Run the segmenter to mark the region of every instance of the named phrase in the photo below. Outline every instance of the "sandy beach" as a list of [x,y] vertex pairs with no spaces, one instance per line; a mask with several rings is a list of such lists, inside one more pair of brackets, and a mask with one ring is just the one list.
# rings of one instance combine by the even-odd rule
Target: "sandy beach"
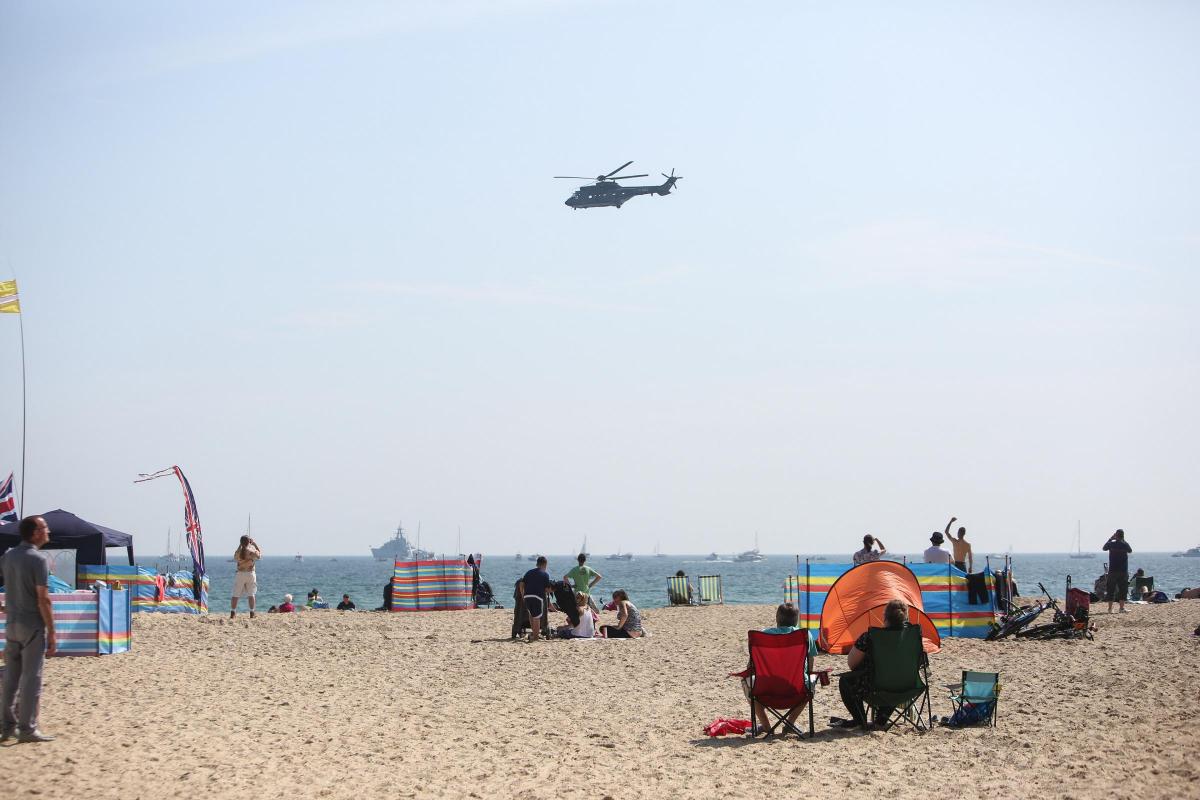
[[[115,656],[53,659],[47,667],[41,727],[59,737],[53,744],[4,746],[0,758],[10,797],[148,798],[182,794],[203,798],[498,797],[930,797],[1199,797],[1195,721],[1200,640],[1190,634],[1200,620],[1200,600],[1167,605],[1131,607],[1130,614],[1096,615],[1100,629],[1094,642],[949,640],[932,661],[935,715],[951,713],[942,688],[964,668],[1000,670],[1004,687],[998,728],[864,733],[829,729],[828,716],[845,715],[834,684],[818,691],[816,740],[707,739],[700,729],[717,716],[748,716],[737,682],[724,675],[745,665],[745,630],[771,623],[771,606],[654,609],[645,613],[650,639],[630,641],[516,643],[509,641],[510,610],[405,614],[314,612],[229,619],[135,615],[134,652]],[[818,666],[843,670],[843,657],[818,656]]]

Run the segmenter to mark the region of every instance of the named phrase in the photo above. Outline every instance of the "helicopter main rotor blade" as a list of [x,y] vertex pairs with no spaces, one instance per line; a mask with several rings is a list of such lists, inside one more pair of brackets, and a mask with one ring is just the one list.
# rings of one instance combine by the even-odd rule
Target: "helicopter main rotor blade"
[[624,175],[620,176],[610,175],[606,179],[611,181],[644,177],[648,177],[648,174],[638,174],[636,175]]
[[616,169],[604,175],[603,178],[607,178],[608,176],[613,175],[619,172],[634,162],[631,160],[626,162],[622,165]]
[[569,179],[590,180],[594,179],[590,177],[576,176],[552,176],[556,179]]

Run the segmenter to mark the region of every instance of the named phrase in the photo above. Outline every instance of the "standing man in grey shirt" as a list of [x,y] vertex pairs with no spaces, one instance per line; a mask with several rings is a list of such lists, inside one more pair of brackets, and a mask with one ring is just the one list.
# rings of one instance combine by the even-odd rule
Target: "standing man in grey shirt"
[[37,722],[45,656],[56,653],[56,642],[52,607],[48,588],[49,564],[37,550],[49,541],[50,530],[43,517],[33,516],[20,520],[19,529],[22,542],[0,557],[0,578],[5,588],[6,642],[4,654],[6,669],[4,674],[0,728],[0,741],[5,741],[15,734],[19,742],[46,742],[55,739],[38,731]]

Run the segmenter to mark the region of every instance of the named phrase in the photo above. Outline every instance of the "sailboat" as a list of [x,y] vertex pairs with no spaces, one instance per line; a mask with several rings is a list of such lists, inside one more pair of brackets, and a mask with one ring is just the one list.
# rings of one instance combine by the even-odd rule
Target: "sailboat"
[[659,542],[656,541],[654,552],[654,558],[663,558],[667,556],[660,552]]
[[590,555],[587,546],[587,538],[585,534],[583,542],[578,553],[586,557]]
[[[179,552],[174,547],[172,543],[171,530],[169,526],[167,536],[167,551],[164,557],[163,567],[157,571],[162,572],[173,572],[182,569],[182,558]],[[182,542],[180,542],[180,552],[182,549]]]
[[1093,552],[1083,552],[1081,549],[1081,535],[1080,522],[1077,520],[1076,547],[1076,551],[1069,554],[1069,557],[1073,559],[1094,559],[1096,554]]

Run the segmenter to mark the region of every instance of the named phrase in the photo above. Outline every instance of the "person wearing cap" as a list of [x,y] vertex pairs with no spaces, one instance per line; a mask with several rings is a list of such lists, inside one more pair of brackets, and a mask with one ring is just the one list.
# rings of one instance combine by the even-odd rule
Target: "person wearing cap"
[[924,563],[951,564],[953,559],[951,553],[941,547],[944,541],[944,536],[942,532],[934,531],[930,538],[932,545],[924,551]]

